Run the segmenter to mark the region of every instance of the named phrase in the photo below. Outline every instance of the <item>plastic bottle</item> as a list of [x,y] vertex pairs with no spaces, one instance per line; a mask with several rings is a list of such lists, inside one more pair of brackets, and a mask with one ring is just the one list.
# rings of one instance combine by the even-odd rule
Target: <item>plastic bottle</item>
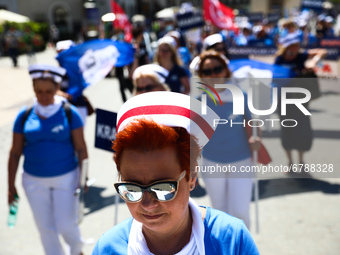
[[15,196],[15,201],[11,204],[9,208],[9,212],[7,222],[8,225],[11,229],[14,228],[15,225],[17,220],[17,213],[19,202],[19,198],[17,194]]

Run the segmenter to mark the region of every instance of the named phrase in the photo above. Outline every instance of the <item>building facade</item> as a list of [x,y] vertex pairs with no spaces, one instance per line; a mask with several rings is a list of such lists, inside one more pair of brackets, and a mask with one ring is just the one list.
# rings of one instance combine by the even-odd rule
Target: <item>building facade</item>
[[[110,4],[110,0],[0,0],[0,8],[6,9],[29,17],[31,20],[39,22],[46,22],[51,25],[55,25],[59,30],[62,37],[74,37],[80,33],[86,33],[86,31],[94,31],[99,25],[101,16],[111,11]],[[295,8],[299,8],[301,0],[221,0],[222,3],[232,8],[236,8],[248,12],[260,12],[267,13],[273,10],[280,10],[283,15],[284,10]],[[151,21],[156,12],[167,7],[175,6],[179,6],[184,2],[189,2],[186,0],[134,0],[117,0],[126,13],[130,18],[135,14],[143,14]],[[203,0],[192,0],[193,5],[197,7],[202,6]]]

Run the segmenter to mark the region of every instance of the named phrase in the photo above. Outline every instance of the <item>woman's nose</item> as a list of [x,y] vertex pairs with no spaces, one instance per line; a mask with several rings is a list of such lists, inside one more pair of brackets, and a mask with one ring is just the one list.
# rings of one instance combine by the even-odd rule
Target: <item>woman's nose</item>
[[147,191],[145,191],[142,198],[141,202],[141,206],[146,209],[150,209],[156,207],[158,205],[159,201],[158,201]]

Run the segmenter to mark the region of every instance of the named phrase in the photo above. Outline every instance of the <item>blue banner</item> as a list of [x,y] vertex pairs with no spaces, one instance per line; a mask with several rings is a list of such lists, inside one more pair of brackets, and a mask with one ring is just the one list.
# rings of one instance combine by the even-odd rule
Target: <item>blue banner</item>
[[317,12],[321,12],[323,10],[323,6],[324,0],[302,0],[301,5],[301,10],[305,9],[309,9],[313,10]]
[[248,20],[250,23],[254,23],[258,22],[263,21],[264,17],[264,16],[263,12],[251,12],[247,14]]
[[231,60],[229,66],[230,70],[232,73],[241,68],[246,66],[250,66],[251,68],[271,71],[273,75],[273,78],[287,78],[291,77],[290,75],[291,71],[290,69],[279,65],[270,64],[263,62],[254,60],[244,59],[240,59],[236,60]]
[[176,15],[177,20],[177,24],[180,29],[182,32],[193,28],[202,27],[204,26],[204,20],[202,14],[199,12],[187,12],[185,13]]
[[61,66],[67,70],[67,74],[69,81],[69,86],[67,93],[71,94],[75,98],[81,95],[82,91],[88,86],[93,84],[103,79],[111,70],[113,66],[120,67],[131,64],[134,60],[134,49],[132,45],[124,42],[114,41],[107,39],[102,40],[100,39],[95,39],[78,45],[61,52],[56,58],[59,62]]
[[276,47],[256,47],[240,46],[236,46],[238,47],[233,46],[233,47],[228,48],[228,51],[231,59],[235,59],[248,58],[250,54],[251,55],[273,55],[276,53],[277,49]]
[[117,113],[115,113],[108,111],[100,109],[96,109],[96,118],[95,139],[95,147],[101,149],[108,151],[113,152],[112,147],[112,143],[115,139],[116,129],[116,125]]
[[281,18],[282,17],[280,13],[279,12],[275,12],[273,13],[268,13],[267,15],[267,19],[269,23],[277,24],[278,22]]

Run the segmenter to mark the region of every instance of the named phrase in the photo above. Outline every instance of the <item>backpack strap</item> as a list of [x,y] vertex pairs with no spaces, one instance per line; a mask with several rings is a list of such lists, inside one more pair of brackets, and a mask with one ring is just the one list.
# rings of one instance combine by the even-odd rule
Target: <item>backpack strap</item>
[[71,125],[72,119],[72,114],[71,107],[70,103],[64,101],[62,104],[62,108],[63,107],[66,114],[66,116],[68,120],[69,125]]
[[32,111],[33,110],[33,106],[29,107],[25,110],[25,111],[22,121],[22,128],[24,128],[25,122],[26,122],[28,117]]

